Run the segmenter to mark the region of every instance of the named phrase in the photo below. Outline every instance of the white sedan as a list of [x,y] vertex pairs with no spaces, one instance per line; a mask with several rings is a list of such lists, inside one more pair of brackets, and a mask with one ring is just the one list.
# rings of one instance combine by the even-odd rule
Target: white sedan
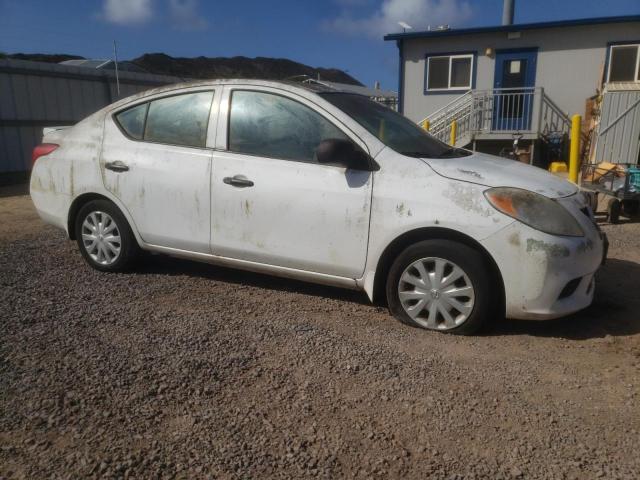
[[501,158],[454,148],[440,142],[401,115],[362,96],[278,82],[233,80],[174,85],[142,93],[108,106],[70,128],[45,129],[43,143],[34,149],[30,194],[42,219],[65,230],[92,268],[109,272],[130,268],[141,249],[259,272],[365,291],[371,300],[385,300],[394,316],[411,326],[470,335],[498,315],[521,319],[553,319],[589,306],[594,294],[594,275],[604,257],[605,243],[586,200],[576,186],[539,169]]

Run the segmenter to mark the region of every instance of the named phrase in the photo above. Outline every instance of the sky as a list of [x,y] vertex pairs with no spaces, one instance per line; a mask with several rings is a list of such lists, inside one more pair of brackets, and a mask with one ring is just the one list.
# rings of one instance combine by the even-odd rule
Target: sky
[[[452,28],[500,25],[503,0],[169,0],[0,0],[0,51],[7,53],[66,53],[92,58],[112,58],[113,40],[117,40],[119,59],[132,59],[144,53],[163,52],[173,56],[258,56],[287,58],[316,67],[341,68],[368,86],[379,80],[384,88],[397,89],[398,54],[395,42],[383,42],[383,34],[401,31],[398,21],[405,21],[417,31],[448,23]],[[516,0],[515,23],[522,23],[591,17],[640,14],[640,0]]]

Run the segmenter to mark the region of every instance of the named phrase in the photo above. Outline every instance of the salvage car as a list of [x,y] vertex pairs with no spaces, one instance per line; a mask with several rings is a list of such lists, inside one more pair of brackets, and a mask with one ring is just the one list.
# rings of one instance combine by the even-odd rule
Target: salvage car
[[470,335],[499,316],[520,319],[553,319],[583,309],[592,302],[595,286],[594,276],[603,259],[605,242],[584,196],[575,185],[534,167],[444,144],[395,111],[356,94],[283,82],[248,80],[226,80],[173,85],[138,94],[110,105],[69,128],[45,128],[43,143],[34,149],[30,192],[37,211],[44,221],[66,230],[88,264],[101,271],[114,272],[130,269],[141,250],[364,291],[372,301],[384,300],[395,317],[408,325],[439,331]]

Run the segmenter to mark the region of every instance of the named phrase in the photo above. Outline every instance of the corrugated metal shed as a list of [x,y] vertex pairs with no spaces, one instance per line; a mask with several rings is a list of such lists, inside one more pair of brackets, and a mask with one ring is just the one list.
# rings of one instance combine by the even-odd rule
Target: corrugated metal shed
[[120,93],[118,97],[114,70],[109,70],[9,59],[0,59],[0,173],[29,171],[31,167],[31,152],[34,146],[41,141],[43,126],[71,125],[109,104],[119,99],[156,86],[177,82],[183,80],[175,77],[123,72],[119,75],[120,85]]
[[597,136],[595,154],[595,162],[607,161],[613,163],[624,163],[637,164],[640,159],[640,85],[631,86],[627,85],[623,88],[607,89],[603,95],[600,119]]
[[[59,63],[59,65],[74,66],[99,69],[110,69],[115,70],[115,62],[110,59],[74,59],[68,60]],[[146,70],[129,61],[118,61],[118,70],[121,72],[127,71],[141,73],[148,73]]]

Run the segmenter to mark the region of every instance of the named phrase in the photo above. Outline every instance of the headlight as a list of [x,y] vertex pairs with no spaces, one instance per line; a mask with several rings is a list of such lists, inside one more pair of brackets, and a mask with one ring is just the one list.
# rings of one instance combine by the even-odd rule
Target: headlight
[[517,188],[505,187],[497,187],[485,190],[484,195],[494,208],[507,215],[533,228],[552,235],[575,236],[584,236],[584,232],[575,218],[561,205],[555,201],[537,193]]

